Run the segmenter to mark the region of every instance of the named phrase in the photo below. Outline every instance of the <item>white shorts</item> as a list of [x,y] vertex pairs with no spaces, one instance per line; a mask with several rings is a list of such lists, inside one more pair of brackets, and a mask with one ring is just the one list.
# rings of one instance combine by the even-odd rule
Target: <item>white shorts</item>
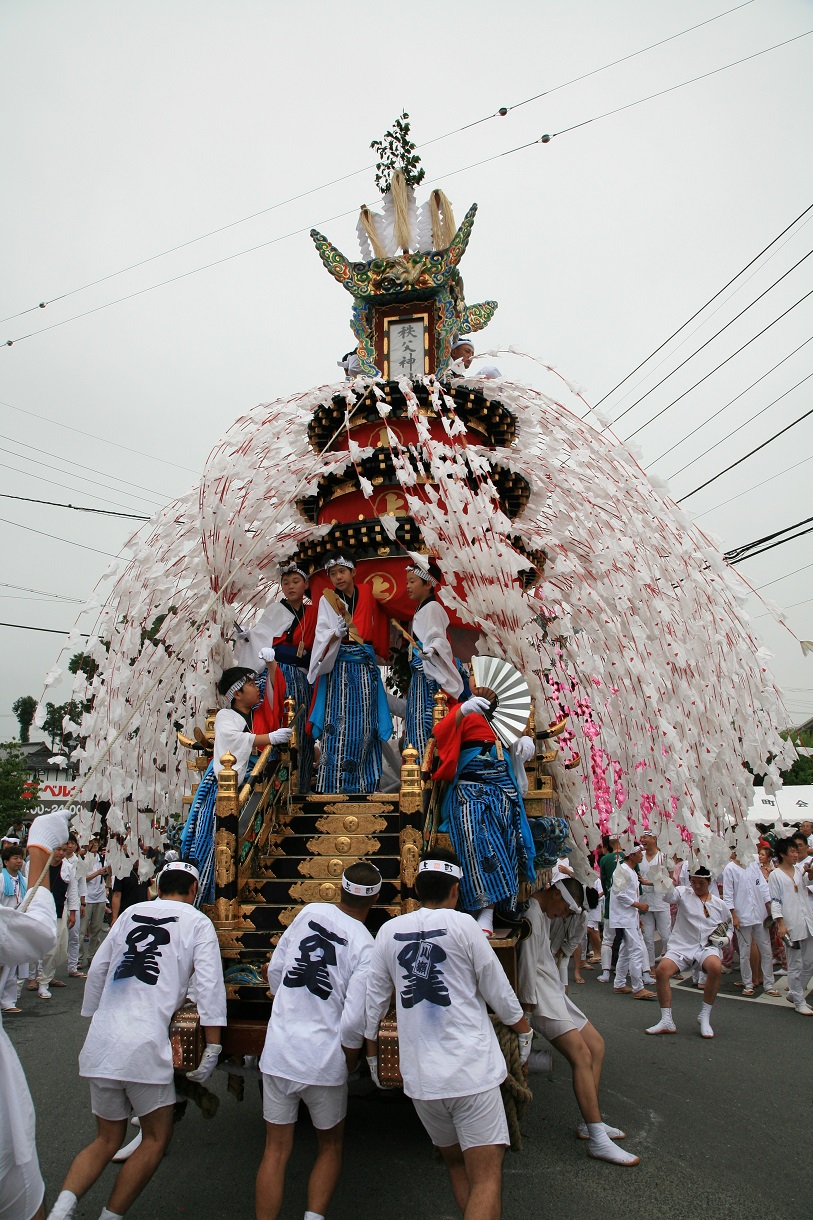
[[176,1100],[174,1083],[158,1084],[148,1084],[90,1077],[89,1081],[91,1096],[91,1107],[94,1115],[108,1121],[119,1121],[129,1118],[131,1114],[142,1117],[160,1108],[174,1105]]
[[671,960],[678,968],[678,972],[683,973],[693,968],[701,969],[704,961],[710,956],[714,956],[722,960],[722,950],[717,946],[709,945],[697,950],[690,950],[683,952],[679,949],[675,949],[669,944],[662,960]]
[[31,1220],[38,1210],[44,1198],[45,1188],[35,1151],[34,1157],[22,1165],[13,1165],[0,1181],[0,1220]]
[[534,1029],[551,1042],[556,1038],[573,1030],[581,1030],[588,1022],[587,1018],[568,996],[561,996],[567,1010],[567,1018],[556,1019],[533,1013],[530,1018],[531,1023]]
[[328,1130],[338,1125],[346,1117],[348,1092],[346,1084],[334,1086],[308,1085],[271,1075],[263,1074],[263,1117],[266,1122],[277,1125],[289,1125],[297,1121],[300,1099],[307,1106],[313,1126],[319,1130]]
[[420,1120],[436,1147],[444,1148],[459,1144],[463,1151],[476,1147],[510,1144],[506,1118],[500,1088],[498,1086],[484,1092],[447,1099],[426,1100],[412,1099]]
[[587,923],[587,929],[599,929],[602,912],[600,903],[595,909],[588,912]]

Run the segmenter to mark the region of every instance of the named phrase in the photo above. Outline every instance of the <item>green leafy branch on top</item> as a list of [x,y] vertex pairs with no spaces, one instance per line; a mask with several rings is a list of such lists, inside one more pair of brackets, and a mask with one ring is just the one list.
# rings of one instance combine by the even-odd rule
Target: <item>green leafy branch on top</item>
[[410,127],[408,112],[403,112],[394,123],[392,129],[386,131],[382,140],[373,140],[370,146],[377,156],[375,183],[383,195],[389,192],[393,175],[398,168],[403,171],[407,185],[415,187],[425,178],[425,171],[420,163],[420,157],[416,151],[416,145],[409,139]]

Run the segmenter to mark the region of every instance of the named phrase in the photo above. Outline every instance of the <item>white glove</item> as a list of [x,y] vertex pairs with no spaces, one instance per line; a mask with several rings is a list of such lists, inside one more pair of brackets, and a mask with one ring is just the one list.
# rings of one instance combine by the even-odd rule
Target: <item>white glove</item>
[[69,831],[69,814],[67,810],[61,810],[50,813],[42,814],[36,817],[32,823],[29,832],[27,842],[28,847],[39,847],[48,852],[52,851],[67,842]]
[[291,737],[293,731],[292,727],[285,727],[277,730],[269,734],[269,744],[273,746],[284,745],[288,743]]
[[526,1033],[517,1033],[520,1054],[521,1064],[524,1067],[530,1057],[533,1041],[533,1030]]
[[378,1068],[377,1055],[366,1056],[369,1071],[372,1079],[377,1088],[381,1088],[381,1085],[378,1074]]
[[459,711],[464,715],[477,714],[484,715],[490,706],[490,701],[480,696],[473,696],[460,705]]
[[517,741],[515,745],[515,751],[518,758],[522,763],[526,763],[535,757],[536,749],[535,743],[529,736],[522,736]]
[[433,644],[422,645],[421,651],[424,657],[429,658],[437,654],[437,649]]
[[262,648],[259,653],[259,659],[270,665],[275,659],[275,651],[271,646],[266,648]]
[[197,1083],[205,1083],[213,1074],[217,1066],[218,1061],[222,1048],[220,1044],[208,1044],[205,1049],[199,1067],[186,1075],[188,1079]]
[[342,640],[348,633],[348,628],[347,623],[342,619],[337,625],[334,631],[335,638]]
[[239,624],[234,624],[234,639],[240,641],[247,641],[250,637],[250,630],[242,628]]

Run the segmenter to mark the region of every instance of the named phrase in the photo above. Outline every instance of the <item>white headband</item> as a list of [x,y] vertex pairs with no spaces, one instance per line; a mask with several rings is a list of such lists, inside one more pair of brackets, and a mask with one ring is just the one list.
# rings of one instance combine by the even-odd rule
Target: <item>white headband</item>
[[251,674],[243,677],[229,687],[223,697],[225,701],[230,703],[236,694],[250,681],[256,681],[256,675],[253,671]]
[[562,881],[555,881],[554,885],[566,901],[571,913],[580,914],[582,909],[576,902]]
[[474,343],[469,335],[458,336],[460,335],[454,337],[451,346],[451,350],[453,351],[460,346],[467,345],[474,349]]
[[340,555],[340,556],[330,558],[325,564],[325,570],[329,572],[330,569],[337,566],[344,567],[350,570],[355,570],[355,564],[353,560]]
[[200,875],[197,867],[186,861],[177,860],[165,864],[159,877],[159,885],[160,883],[160,878],[166,873],[170,871],[182,871],[193,876],[196,882],[200,883]]
[[287,575],[296,574],[300,575],[307,583],[308,578],[307,574],[299,567],[294,563],[290,563],[280,567],[280,579],[284,578]]
[[438,587],[440,582],[427,570],[422,568],[416,564],[407,566],[406,571],[419,577],[420,579],[434,587]]
[[382,881],[380,877],[377,883],[372,885],[363,885],[352,882],[344,874],[342,877],[342,889],[352,895],[363,897],[371,897],[379,893],[382,885]]
[[420,862],[418,870],[419,873],[423,872],[434,871],[441,872],[458,880],[462,878],[462,869],[458,866],[447,861],[436,859],[425,859]]

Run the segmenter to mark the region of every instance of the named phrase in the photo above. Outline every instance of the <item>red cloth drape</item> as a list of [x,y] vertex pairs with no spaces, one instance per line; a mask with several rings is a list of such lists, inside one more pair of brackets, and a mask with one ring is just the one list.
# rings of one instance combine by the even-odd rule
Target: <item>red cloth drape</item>
[[273,681],[269,679],[266,684],[265,696],[259,707],[254,710],[252,720],[252,731],[256,734],[262,734],[274,732],[283,725],[284,705],[287,690],[285,680],[280,667],[274,663],[273,667],[274,671]]
[[455,704],[433,728],[439,759],[439,765],[433,777],[436,781],[450,781],[454,778],[461,750],[469,744],[476,742],[489,742],[497,739],[488,721],[482,716],[474,713],[462,717],[460,724],[456,723],[459,704]]

